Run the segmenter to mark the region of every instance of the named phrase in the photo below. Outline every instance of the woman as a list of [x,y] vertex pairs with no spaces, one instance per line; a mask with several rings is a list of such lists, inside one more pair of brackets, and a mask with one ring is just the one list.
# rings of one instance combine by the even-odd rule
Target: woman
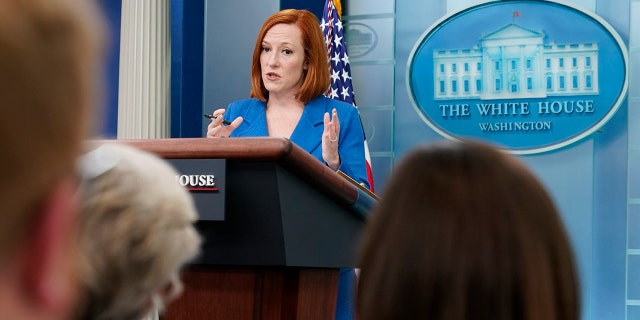
[[[227,109],[218,109],[213,112],[213,118],[208,127],[207,136],[211,138],[262,136],[281,137],[287,138],[307,151],[334,170],[339,170],[368,187],[364,150],[364,137],[357,109],[346,103],[324,97],[330,83],[329,70],[326,45],[317,18],[310,11],[287,9],[276,13],[265,21],[258,35],[253,55],[252,72],[252,88],[249,99],[232,102]],[[222,121],[231,121],[230,125],[224,125]]]
[[[332,169],[341,171],[366,187],[370,187],[367,179],[364,148],[364,136],[358,112],[352,105],[325,97],[325,93],[330,86],[329,67],[326,44],[316,16],[307,10],[286,9],[278,12],[267,18],[258,34],[253,54],[252,71],[252,87],[249,99],[233,102],[225,109],[215,110],[206,137],[213,138],[260,136],[284,137],[301,147]],[[352,319],[351,297],[355,280],[354,269],[341,269],[337,310],[337,319]]]
[[390,319],[507,320],[579,320],[579,289],[573,254],[559,214],[544,187],[526,167],[514,158],[490,146],[475,142],[445,142],[415,149],[399,163],[386,187],[379,205],[375,208],[364,234],[363,245],[358,265],[361,269],[357,297],[357,313],[360,320]]

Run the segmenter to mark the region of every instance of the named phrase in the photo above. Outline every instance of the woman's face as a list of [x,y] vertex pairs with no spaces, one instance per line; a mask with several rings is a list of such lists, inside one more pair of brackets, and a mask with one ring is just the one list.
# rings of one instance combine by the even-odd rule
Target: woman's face
[[294,24],[276,24],[266,33],[263,39],[260,59],[262,78],[265,87],[269,93],[270,98],[277,94],[279,96],[294,95],[302,84],[304,71],[307,69],[307,65],[303,43],[301,30]]

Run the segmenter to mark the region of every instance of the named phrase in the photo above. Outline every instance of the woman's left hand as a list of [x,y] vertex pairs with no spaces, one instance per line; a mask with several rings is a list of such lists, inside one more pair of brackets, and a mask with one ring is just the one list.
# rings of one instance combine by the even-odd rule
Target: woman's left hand
[[322,137],[322,156],[327,165],[334,170],[338,169],[340,165],[340,157],[338,151],[340,128],[340,124],[336,108],[335,110],[333,108],[331,118],[329,113],[325,111],[324,118],[324,129]]

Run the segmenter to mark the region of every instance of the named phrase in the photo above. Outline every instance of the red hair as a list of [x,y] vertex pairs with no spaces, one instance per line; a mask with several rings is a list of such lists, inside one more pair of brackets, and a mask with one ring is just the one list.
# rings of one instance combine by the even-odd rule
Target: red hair
[[252,86],[250,97],[265,101],[268,99],[268,92],[262,80],[260,58],[263,39],[267,32],[274,26],[278,24],[293,24],[299,27],[302,34],[302,38],[307,65],[307,69],[303,75],[304,81],[295,96],[299,101],[305,103],[318,96],[324,94],[330,85],[329,72],[329,67],[326,47],[318,19],[314,14],[306,10],[286,9],[274,14],[266,19],[261,28],[258,34],[253,54],[251,77]]

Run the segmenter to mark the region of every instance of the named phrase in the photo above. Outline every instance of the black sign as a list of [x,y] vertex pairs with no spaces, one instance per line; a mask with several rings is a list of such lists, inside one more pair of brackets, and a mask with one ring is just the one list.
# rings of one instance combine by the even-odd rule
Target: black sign
[[176,182],[190,191],[195,203],[199,220],[216,221],[221,221],[225,220],[225,193],[226,159],[166,159],[180,173],[176,178]]

